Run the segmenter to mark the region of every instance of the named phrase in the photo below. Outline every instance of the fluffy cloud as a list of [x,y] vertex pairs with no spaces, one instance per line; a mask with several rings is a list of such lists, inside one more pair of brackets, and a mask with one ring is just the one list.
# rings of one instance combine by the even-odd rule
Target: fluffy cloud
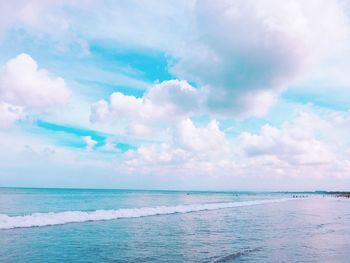
[[4,126],[8,126],[15,121],[24,117],[26,111],[37,110],[46,110],[51,107],[65,103],[69,97],[71,92],[64,81],[61,77],[51,77],[45,69],[40,69],[37,64],[36,61],[27,54],[21,54],[10,60],[1,68],[0,75],[0,102],[1,104],[0,119]]
[[198,174],[202,173],[211,174],[228,171],[235,166],[234,161],[229,160],[231,147],[230,143],[225,136],[223,132],[219,129],[218,124],[215,120],[211,121],[206,127],[196,127],[190,119],[185,119],[177,124],[174,129],[172,134],[172,138],[169,142],[163,143],[156,143],[142,145],[137,149],[126,152],[124,161],[119,168],[128,172],[137,172],[141,171],[144,173],[162,173],[166,174],[178,172],[182,174],[194,173]]
[[[252,1],[201,1],[197,2],[195,10],[195,26],[191,36],[182,49],[178,49],[176,54],[180,61],[173,66],[172,71],[179,76],[188,80],[195,81],[207,89],[207,105],[212,112],[228,115],[248,115],[259,116],[264,115],[274,102],[277,95],[296,78],[303,74],[306,68],[320,61],[326,54],[335,49],[333,45],[343,44],[345,39],[349,36],[349,23],[342,7],[338,1],[304,1],[294,0],[283,6],[276,0]],[[330,32],[326,36],[323,32]]]
[[36,61],[27,54],[21,54],[16,57],[8,61],[1,70],[0,81],[0,100],[17,105],[21,105],[29,107],[40,108],[64,103],[70,95],[70,91],[65,82],[61,77],[53,78],[49,76],[48,72],[44,69],[39,69]]
[[272,157],[290,165],[314,165],[327,163],[331,163],[335,158],[329,145],[320,138],[316,137],[321,135],[316,133],[319,131],[324,131],[330,127],[328,123],[317,116],[303,113],[292,123],[285,123],[280,129],[269,125],[268,124],[263,126],[259,135],[249,133],[245,132],[240,135],[239,139],[246,156],[254,158],[265,157]]
[[350,168],[346,149],[349,149],[350,143],[345,135],[349,130],[344,124],[348,118],[348,113],[342,113],[339,119],[335,118],[334,113],[328,113],[323,117],[310,113],[301,113],[296,119],[290,122],[286,122],[279,128],[268,125],[264,125],[259,134],[255,134],[244,132],[237,138],[237,143],[241,151],[236,159],[240,159],[248,169],[242,171],[244,174],[257,173],[267,176],[282,176],[306,178],[346,178],[349,176]]
[[173,80],[165,81],[161,84],[155,85],[149,90],[145,96],[145,99],[151,101],[161,107],[164,108],[167,113],[179,115],[185,115],[190,114],[199,110],[200,106],[199,96],[198,91],[190,85],[185,81]]
[[199,154],[212,154],[218,151],[218,147],[216,146],[220,145],[220,154],[227,150],[228,142],[226,138],[224,133],[220,130],[217,121],[213,120],[209,123],[207,127],[201,128],[196,127],[193,122],[189,119],[185,119],[178,124],[174,134],[174,142],[180,147],[187,150],[195,152]]
[[171,80],[152,86],[143,97],[139,98],[125,95],[119,92],[113,93],[110,97],[110,101],[101,100],[92,105],[90,118],[92,122],[99,122],[126,123],[130,131],[136,133],[147,133],[150,127],[156,123],[163,124],[184,118],[191,114],[198,113],[200,105],[200,98],[197,90],[184,81],[175,80]]

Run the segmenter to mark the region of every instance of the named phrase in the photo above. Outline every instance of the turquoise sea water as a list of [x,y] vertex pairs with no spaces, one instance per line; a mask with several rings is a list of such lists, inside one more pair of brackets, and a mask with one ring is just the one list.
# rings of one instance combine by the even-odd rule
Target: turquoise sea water
[[55,189],[34,189],[0,188],[0,262],[349,262],[350,254],[350,200],[312,195],[307,198],[291,198],[293,194],[281,193],[253,193],[233,192],[229,193],[154,191]]

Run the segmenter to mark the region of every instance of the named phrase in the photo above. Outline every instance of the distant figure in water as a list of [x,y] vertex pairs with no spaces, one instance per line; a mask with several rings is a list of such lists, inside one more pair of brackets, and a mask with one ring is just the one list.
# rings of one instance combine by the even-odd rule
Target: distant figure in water
[[296,198],[306,198],[309,196],[307,195],[294,195],[291,197]]

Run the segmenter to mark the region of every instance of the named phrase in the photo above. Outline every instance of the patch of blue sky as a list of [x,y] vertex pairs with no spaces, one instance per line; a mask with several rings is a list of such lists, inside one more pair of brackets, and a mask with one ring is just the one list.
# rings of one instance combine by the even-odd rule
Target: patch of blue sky
[[166,55],[158,51],[147,49],[132,49],[121,46],[114,42],[106,41],[96,42],[90,44],[90,55],[84,59],[84,69],[80,64],[76,66],[81,68],[74,71],[80,71],[80,74],[74,74],[76,80],[81,84],[85,86],[85,94],[89,89],[88,93],[92,96],[107,99],[112,92],[120,92],[126,95],[141,97],[144,93],[152,84],[176,78],[169,73]]
[[272,107],[267,115],[260,117],[238,118],[233,116],[229,118],[230,117],[219,119],[220,129],[225,132],[227,136],[232,138],[241,135],[242,131],[252,133],[259,133],[262,127],[267,124],[276,127],[281,127],[282,124],[295,118],[300,112],[305,111],[310,111],[309,106],[303,104],[291,102],[281,99],[280,99],[277,104]]
[[129,150],[133,150],[137,149],[137,147],[126,143],[117,143],[116,146],[119,150],[123,153]]
[[[86,146],[83,140],[83,136],[90,136],[93,140],[97,141],[96,148],[100,148],[104,146],[107,138],[111,138],[115,137],[108,134],[101,133],[97,131],[78,127],[69,126],[48,122],[39,119],[36,123],[35,127],[27,127],[27,131],[39,134],[41,137],[44,136],[48,138],[58,145],[74,148],[78,148],[82,149],[86,147]],[[117,142],[116,147],[122,152],[136,148],[136,146],[123,142]],[[121,141],[121,139],[115,138],[117,141]]]
[[38,120],[36,123],[37,127],[56,132],[62,132],[82,137],[83,136],[91,136],[94,140],[99,141],[104,141],[107,137],[108,135],[100,133],[96,131],[77,127],[68,126],[47,122],[42,120]]
[[251,133],[258,133],[264,125],[268,124],[276,127],[280,127],[283,123],[296,117],[301,111],[305,110],[310,111],[308,105],[286,101],[282,99],[280,99],[277,104],[272,107],[268,114],[264,116],[254,117],[244,117],[246,118],[239,117],[234,114],[231,115],[233,116],[227,115],[224,117],[203,115],[199,116],[192,116],[191,119],[196,127],[205,128],[214,117],[219,123],[219,129],[226,134],[226,137],[233,138],[241,134],[243,131]]
[[139,98],[143,96],[145,92],[145,90],[128,86],[113,84],[105,82],[90,80],[82,80],[78,83],[75,83],[76,88],[74,89],[84,89],[84,92],[89,94],[89,96],[92,100],[94,102],[98,99],[102,99],[109,100],[110,95],[114,92],[119,92],[124,94],[125,95],[137,97]]
[[48,53],[51,53],[52,49],[48,49],[49,44],[48,39],[44,39],[41,41],[37,41],[37,39],[32,37],[24,30],[20,28],[13,28],[15,29],[8,30],[1,36],[0,47],[1,52],[0,53],[0,60],[1,64],[5,63],[8,60],[21,53],[26,53],[34,55],[36,57],[41,57],[45,54],[46,57]]
[[33,125],[29,125],[27,124],[21,123],[21,126],[24,131],[32,136],[37,137],[44,141],[46,141],[53,145],[61,146],[69,148],[84,149],[86,146],[81,136],[73,133],[64,131],[64,129],[59,129],[58,126],[54,126],[44,122],[42,123],[38,122]]
[[332,87],[326,87],[328,88],[318,86],[317,88],[303,87],[305,88],[294,88],[292,87],[282,94],[283,99],[292,103],[311,104],[317,107],[329,109],[339,111],[346,111],[350,109],[350,93],[349,89]]
[[49,65],[53,65],[58,61],[67,61],[67,65],[69,68],[69,61],[73,61],[75,59],[84,57],[79,43],[75,41],[66,41],[54,39],[47,34],[43,33],[40,34],[31,32],[28,28],[25,28],[18,26],[7,30],[1,37],[0,46],[2,52],[0,54],[0,61],[3,62],[21,53],[27,53],[30,55],[41,64],[45,64],[45,67],[50,69]]
[[196,116],[192,116],[191,119],[195,126],[198,127],[202,127],[200,128],[206,127],[211,120],[211,118],[207,115],[198,115]]
[[98,66],[105,69],[112,70],[119,68],[123,68],[125,74],[138,78],[151,83],[158,81],[160,82],[174,78],[174,77],[168,70],[168,61],[166,56],[163,52],[147,49],[129,49],[119,45],[115,42],[107,41],[97,41],[90,44],[89,50],[93,59]]
[[21,53],[26,53],[33,57],[38,63],[40,68],[44,68],[48,70],[51,75],[63,77],[68,82],[76,82],[81,84],[78,93],[84,96],[91,97],[101,95],[105,98],[108,93],[118,91],[136,96],[142,96],[143,92],[154,83],[175,78],[168,72],[166,55],[164,53],[153,50],[145,49],[132,49],[123,47],[112,41],[95,41],[89,44],[89,54],[84,54],[78,50],[79,48],[77,43],[58,43],[48,36],[43,36],[39,37],[31,34],[25,30],[20,28],[16,28],[8,31],[3,37],[5,40],[0,42],[0,48],[2,51],[0,55],[0,60],[1,64]]

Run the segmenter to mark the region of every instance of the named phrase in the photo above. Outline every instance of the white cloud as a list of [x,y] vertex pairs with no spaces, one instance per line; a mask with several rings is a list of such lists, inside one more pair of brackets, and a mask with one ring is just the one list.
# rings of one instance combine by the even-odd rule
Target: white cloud
[[98,142],[95,140],[93,140],[91,136],[83,136],[82,138],[83,140],[86,145],[86,149],[88,152],[92,151],[94,147]]
[[330,147],[318,137],[317,139],[317,131],[323,131],[328,128],[328,123],[316,116],[303,113],[292,123],[285,123],[280,129],[271,126],[267,124],[262,127],[260,135],[252,134],[245,132],[241,134],[239,140],[244,151],[247,156],[256,158],[269,156],[291,165],[314,165],[327,163],[331,163],[335,158]]
[[144,98],[151,101],[158,106],[162,107],[169,113],[180,115],[187,115],[198,111],[200,107],[199,94],[198,90],[194,88],[185,81],[174,80],[170,80],[154,85],[146,94]]
[[39,68],[35,60],[27,54],[21,54],[16,57],[8,61],[2,68],[0,78],[0,100],[17,105],[21,105],[36,108],[41,108],[61,104],[66,102],[71,93],[62,77],[53,78],[49,76],[49,73],[44,69],[39,69]]
[[174,64],[172,71],[179,76],[188,80],[194,81],[207,88],[207,106],[213,112],[230,116],[235,115],[261,116],[273,105],[276,96],[296,79],[305,73],[305,69],[317,63],[334,50],[343,45],[349,34],[349,23],[342,7],[338,1],[304,1],[294,0],[282,5],[277,1],[273,0],[255,1],[224,1],[198,1],[195,10],[195,25],[192,34],[185,42],[183,49],[178,49],[174,56],[179,56],[179,63]]
[[[301,113],[297,118],[290,122],[286,122],[279,128],[268,125],[263,126],[259,134],[243,132],[237,139],[237,144],[241,151],[238,158],[243,162],[248,169],[242,171],[244,174],[257,173],[266,177],[273,176],[296,177],[308,180],[317,180],[321,178],[327,178],[330,180],[337,178],[348,178],[350,170],[348,158],[346,151],[350,145],[346,135],[348,129],[343,124],[344,118],[339,124],[339,119],[334,118],[334,114],[330,112],[322,117],[311,113]],[[348,116],[348,113],[341,113],[342,117]]]
[[118,92],[113,93],[110,97],[110,101],[101,100],[92,105],[90,118],[92,122],[126,123],[128,130],[137,134],[148,133],[153,125],[158,124],[164,125],[181,119],[190,115],[198,112],[200,105],[200,98],[197,90],[184,81],[174,80],[170,80],[152,86],[140,99],[133,96],[128,96]]
[[36,61],[27,54],[21,54],[10,60],[1,68],[0,75],[0,90],[1,116],[0,118],[2,123],[6,123],[6,127],[15,121],[24,117],[24,113],[32,110],[41,111],[46,111],[51,107],[63,104],[67,101],[71,93],[62,77],[51,77],[45,69],[40,69],[37,64]]
[[[212,154],[218,150],[222,153],[227,149],[228,143],[224,133],[220,131],[217,121],[213,120],[209,123],[207,127],[201,128],[196,127],[193,122],[189,119],[185,119],[178,124],[174,134],[174,141],[178,146],[187,150],[195,152],[199,154]],[[220,145],[220,148],[217,146]]]
[[172,138],[169,142],[163,143],[154,143],[141,145],[138,149],[126,151],[124,163],[122,163],[120,169],[130,172],[136,172],[166,174],[174,173],[187,174],[198,174],[202,173],[207,174],[230,172],[230,168],[235,166],[234,160],[230,160],[230,143],[225,136],[219,129],[217,122],[213,120],[204,128],[196,127],[190,119],[185,119],[176,125],[172,133]]

